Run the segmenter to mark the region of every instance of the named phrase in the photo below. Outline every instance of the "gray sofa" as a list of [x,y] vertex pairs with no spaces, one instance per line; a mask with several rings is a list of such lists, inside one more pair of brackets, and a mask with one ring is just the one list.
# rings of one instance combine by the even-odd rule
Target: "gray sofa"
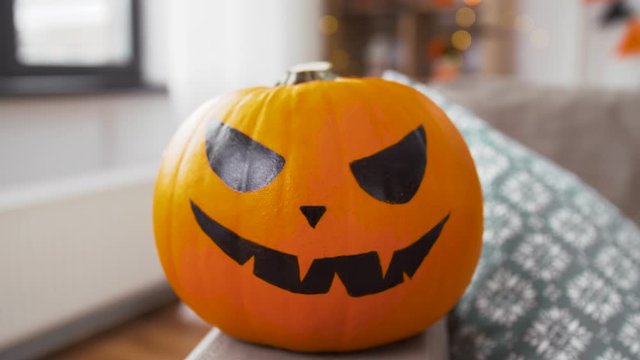
[[607,198],[638,224],[640,224],[640,92],[630,92],[599,90],[559,88],[548,88],[505,79],[468,78],[436,87],[451,99],[473,111],[496,128],[573,172]]

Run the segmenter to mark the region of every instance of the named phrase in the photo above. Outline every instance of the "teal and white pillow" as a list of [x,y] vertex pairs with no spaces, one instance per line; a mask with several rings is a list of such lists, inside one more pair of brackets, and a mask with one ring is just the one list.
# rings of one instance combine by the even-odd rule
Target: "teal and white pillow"
[[473,281],[458,305],[449,316],[452,359],[583,359],[640,359],[640,233],[637,227],[608,202],[573,175],[500,133],[461,107],[448,101],[438,93],[397,73],[386,73],[386,78],[412,85],[440,105],[459,129],[469,146],[481,179],[484,196],[485,226],[483,252]]

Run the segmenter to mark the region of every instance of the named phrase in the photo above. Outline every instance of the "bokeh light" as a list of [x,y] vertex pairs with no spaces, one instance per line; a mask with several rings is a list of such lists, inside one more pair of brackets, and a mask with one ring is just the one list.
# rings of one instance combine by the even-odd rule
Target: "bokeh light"
[[533,31],[532,30],[530,37],[532,43],[535,48],[542,49],[548,47],[549,43],[549,32],[543,29],[537,29]]
[[433,4],[437,7],[442,8],[446,8],[451,7],[454,5],[454,1],[452,0],[433,0]]
[[451,42],[454,48],[460,51],[464,51],[470,47],[472,43],[472,36],[468,31],[464,30],[459,30],[454,32],[451,38]]
[[476,6],[480,4],[481,2],[481,0],[464,0],[464,3],[468,6]]
[[535,25],[533,19],[529,16],[524,14],[520,14],[515,17],[514,26],[517,31],[526,32],[532,31]]
[[318,25],[321,33],[325,35],[331,35],[335,33],[338,29],[339,24],[337,18],[333,16],[329,15],[328,15],[320,17]]
[[441,38],[434,38],[427,43],[426,52],[428,58],[433,59],[439,58],[444,55],[447,46],[446,41]]
[[464,27],[464,28],[472,26],[475,23],[476,19],[476,15],[474,10],[468,7],[463,7],[459,9],[458,9],[456,13],[456,22],[460,27]]

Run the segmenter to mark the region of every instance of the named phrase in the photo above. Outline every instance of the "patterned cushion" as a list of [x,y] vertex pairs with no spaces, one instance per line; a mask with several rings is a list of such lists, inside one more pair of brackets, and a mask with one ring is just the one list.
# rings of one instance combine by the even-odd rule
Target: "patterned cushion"
[[412,82],[398,73],[387,73],[384,77],[412,85],[429,96],[444,109],[460,130],[468,144],[477,166],[483,187],[485,206],[485,227],[483,253],[473,281],[462,299],[450,315],[451,354],[453,359],[640,359],[640,233],[634,224],[622,216],[618,210],[574,176],[505,136],[459,106],[451,103],[427,87]]

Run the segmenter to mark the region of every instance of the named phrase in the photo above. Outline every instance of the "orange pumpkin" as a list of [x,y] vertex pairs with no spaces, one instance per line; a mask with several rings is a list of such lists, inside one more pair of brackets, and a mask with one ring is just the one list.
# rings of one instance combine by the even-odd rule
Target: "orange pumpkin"
[[482,217],[481,191],[475,167],[463,139],[439,107],[410,87],[376,78],[331,78],[326,71],[293,71],[293,81],[273,87],[259,87],[241,90],[207,102],[188,119],[175,135],[164,154],[155,189],[154,218],[157,249],[164,271],[176,294],[201,317],[230,335],[252,342],[301,351],[348,351],[380,345],[417,334],[446,314],[459,299],[472,277],[481,249]]

